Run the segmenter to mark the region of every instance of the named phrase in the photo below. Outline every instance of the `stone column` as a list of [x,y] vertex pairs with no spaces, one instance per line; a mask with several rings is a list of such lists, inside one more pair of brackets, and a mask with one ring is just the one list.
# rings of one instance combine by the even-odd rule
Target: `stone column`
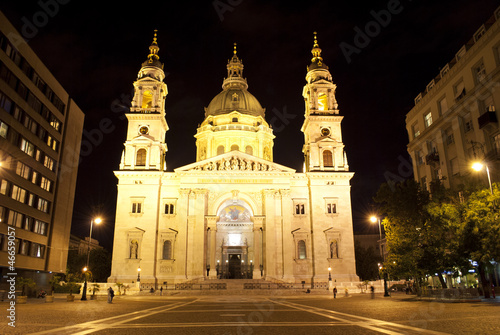
[[263,244],[262,246],[263,232],[263,223],[266,217],[262,216],[254,216],[252,219],[254,226],[253,230],[254,236],[253,241],[254,239],[254,247],[253,245],[254,250],[253,267],[254,265],[253,272],[253,279],[258,279],[262,278],[261,271],[261,264],[263,267],[263,263],[261,261],[263,257],[262,252]]
[[210,247],[209,248],[207,257],[208,261],[207,262],[210,266],[209,279],[217,279],[216,264],[215,256],[216,254],[216,235],[217,227],[216,229],[217,216],[205,216],[207,223],[207,229],[209,229],[209,237],[210,241],[209,243]]

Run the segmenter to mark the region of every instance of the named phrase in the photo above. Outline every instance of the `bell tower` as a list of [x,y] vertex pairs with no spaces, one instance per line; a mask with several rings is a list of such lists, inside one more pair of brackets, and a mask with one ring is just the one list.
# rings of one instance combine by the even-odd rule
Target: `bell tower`
[[165,117],[165,99],[168,93],[167,86],[163,81],[165,77],[163,69],[163,65],[159,60],[159,48],[157,42],[157,34],[155,29],[153,41],[149,48],[149,54],[146,61],[142,63],[137,79],[133,84],[134,88],[134,96],[131,103],[130,113],[125,113],[128,121],[127,138],[124,144],[125,148],[122,155],[120,166],[120,170],[151,170],[162,171],[166,169],[165,156],[167,149],[165,142],[165,134],[168,130],[168,126]]
[[336,85],[334,84],[328,68],[321,57],[321,50],[318,44],[316,32],[314,34],[314,44],[311,52],[313,56],[311,63],[307,68],[306,81],[303,91],[303,96],[305,100],[305,119],[301,130],[304,134],[305,140],[303,151],[305,159],[305,172],[324,171],[348,171],[347,159],[344,150],[344,145],[342,141],[341,124],[343,117],[339,115],[338,105],[335,96]]

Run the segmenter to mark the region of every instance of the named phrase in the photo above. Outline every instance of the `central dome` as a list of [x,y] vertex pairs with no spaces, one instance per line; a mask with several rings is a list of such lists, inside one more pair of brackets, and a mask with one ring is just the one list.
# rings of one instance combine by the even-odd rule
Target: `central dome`
[[209,105],[205,109],[205,117],[227,114],[236,111],[240,113],[263,118],[265,111],[257,99],[252,94],[247,91],[248,86],[246,79],[242,76],[243,66],[242,61],[237,57],[236,44],[234,46],[233,57],[229,60],[227,66],[228,76],[224,79],[222,87],[223,91],[213,98]]
[[205,117],[231,113],[231,112],[236,111],[248,115],[264,117],[265,110],[256,98],[244,88],[227,88],[213,98],[209,105],[205,110]]

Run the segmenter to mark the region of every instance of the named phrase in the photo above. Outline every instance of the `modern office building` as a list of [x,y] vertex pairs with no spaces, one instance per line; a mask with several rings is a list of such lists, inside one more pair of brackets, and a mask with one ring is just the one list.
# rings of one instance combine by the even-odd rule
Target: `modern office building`
[[65,273],[66,267],[70,232],[84,114],[3,14],[0,13],[0,209],[0,263],[2,276],[14,272],[19,276],[35,278],[39,283],[44,283],[49,272]]
[[232,56],[227,63],[227,77],[223,79],[222,89],[199,116],[202,120],[196,134],[196,162],[166,172],[165,155],[167,151],[166,137],[168,113],[164,105],[168,93],[162,64],[159,59],[158,46],[155,35],[147,60],[143,63],[133,87],[135,91],[130,112],[126,113],[128,128],[121,163],[115,174],[118,179],[118,193],[111,276],[107,281],[129,283],[140,277],[141,283],[152,287],[165,284],[222,279],[263,279],[287,283],[328,284],[330,274],[334,280],[347,282],[358,281],[356,276],[350,192],[350,180],[354,174],[349,169],[342,140],[341,119],[335,95],[336,85],[323,59],[316,38],[312,51],[313,57],[308,67],[303,94],[305,101],[305,117],[302,129],[305,141],[302,152],[289,152],[301,161],[305,158],[305,171],[301,173],[273,161],[273,132],[265,118],[265,109],[249,91],[247,80],[243,76],[243,64],[234,48]]
[[464,182],[464,177],[476,173],[471,168],[473,161],[482,161],[489,168],[478,175],[488,186],[488,174],[492,181],[500,181],[500,129],[499,125],[500,89],[500,8],[498,8],[491,17],[475,32],[470,40],[461,47],[449,63],[444,64],[437,76],[430,81],[425,90],[415,98],[415,105],[406,116],[406,126],[409,138],[408,151],[412,158],[415,179],[428,189],[431,181],[440,180],[448,187],[454,188]]

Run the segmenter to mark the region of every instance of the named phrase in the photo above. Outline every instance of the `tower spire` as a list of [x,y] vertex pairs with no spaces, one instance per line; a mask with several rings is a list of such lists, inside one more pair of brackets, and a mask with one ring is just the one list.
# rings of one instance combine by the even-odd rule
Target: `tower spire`
[[328,67],[323,63],[323,59],[321,56],[321,49],[319,46],[317,38],[317,32],[314,32],[314,40],[313,47],[311,51],[313,58],[311,59],[311,63],[308,67],[308,71],[313,69],[320,68],[328,69]]
[[163,68],[163,64],[159,61],[159,49],[160,49],[157,42],[157,30],[155,29],[154,31],[153,40],[150,46],[149,47],[149,56],[148,54],[147,59],[142,65],[143,66],[155,66],[161,68]]

